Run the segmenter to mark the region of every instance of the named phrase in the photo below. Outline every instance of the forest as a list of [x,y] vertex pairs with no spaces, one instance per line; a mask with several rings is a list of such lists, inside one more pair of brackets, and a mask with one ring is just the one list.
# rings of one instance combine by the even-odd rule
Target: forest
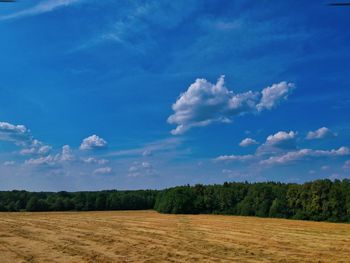
[[153,209],[162,213],[185,214],[217,214],[268,217],[339,222],[350,222],[350,180],[346,179],[333,181],[325,179],[302,184],[270,182],[251,183],[245,182],[226,182],[221,185],[205,185],[199,184],[192,186],[188,185],[175,187],[162,190],[147,190],[121,191],[117,190],[86,192],[32,192],[15,190],[0,192],[0,211],[73,211],[116,210],[136,210]]

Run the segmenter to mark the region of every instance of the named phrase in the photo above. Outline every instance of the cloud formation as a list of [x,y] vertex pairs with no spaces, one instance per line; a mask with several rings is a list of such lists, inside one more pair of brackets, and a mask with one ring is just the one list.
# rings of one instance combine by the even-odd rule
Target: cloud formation
[[75,158],[69,145],[65,145],[62,147],[62,151],[60,155],[56,155],[56,158],[59,160],[64,162],[69,161],[73,161]]
[[[325,150],[303,149],[297,149],[297,132],[291,131],[288,132],[284,131],[280,131],[267,137],[265,143],[256,149],[255,153],[243,155],[222,155],[215,158],[214,161],[239,162],[247,161],[245,162],[257,163],[261,165],[282,165],[292,163],[299,161],[306,161],[315,158],[332,158],[350,155],[350,148],[343,146],[337,149]],[[350,166],[350,160],[344,164],[343,168]],[[329,166],[324,166],[320,169],[325,170],[329,168]]]
[[75,158],[69,145],[64,145],[62,148],[61,153],[59,153],[55,155],[50,154],[46,156],[44,156],[37,158],[31,158],[25,161],[26,166],[27,165],[42,166],[40,165],[54,166],[58,164],[61,164],[65,162],[70,162],[75,160]]
[[92,135],[84,139],[81,144],[80,147],[81,150],[89,150],[101,148],[105,148],[107,146],[107,142],[102,138],[96,135]]
[[45,165],[50,166],[54,166],[57,162],[57,161],[54,155],[50,155],[46,156],[37,158],[33,158],[26,160],[25,159],[25,164],[28,165],[38,166]]
[[48,145],[43,144],[41,141],[34,139],[28,147],[21,150],[20,153],[22,155],[45,155],[51,151],[52,147]]
[[[267,137],[265,143],[258,147],[254,154],[240,155],[223,155],[216,158],[215,157],[215,161],[250,161],[258,158],[262,158],[262,156],[271,155],[275,154],[279,152],[296,148],[296,139],[297,133],[293,131],[288,132],[280,131]],[[243,139],[239,145],[242,147],[246,147],[253,144],[257,144],[257,142],[251,138]]]
[[239,146],[243,147],[247,147],[249,146],[258,144],[259,143],[255,140],[251,138],[246,138],[242,140],[239,144]]
[[222,155],[216,158],[215,157],[215,161],[248,161],[254,159],[255,157],[256,156],[252,155],[248,154],[250,155]]
[[0,141],[5,141],[13,143],[23,149],[19,150],[21,155],[45,155],[51,151],[52,147],[36,139],[34,139],[29,129],[28,129],[23,125],[15,125],[10,123],[4,122],[0,122]]
[[349,155],[350,151],[348,147],[343,146],[338,149],[326,150],[321,150],[303,149],[295,151],[291,151],[281,155],[277,156],[273,156],[267,159],[260,162],[262,164],[266,164],[270,165],[275,164],[279,164],[281,165],[296,161],[304,160],[313,157],[329,157],[344,156]]
[[93,171],[93,174],[97,175],[100,174],[100,175],[105,174],[111,174],[113,170],[112,169],[111,167],[100,167],[102,168],[98,168]]
[[296,139],[297,133],[293,131],[285,132],[287,131],[280,131],[276,133],[268,136],[264,144],[259,147],[257,151],[260,153],[269,153],[283,150],[294,149],[296,148]]
[[29,142],[30,142],[32,137],[29,130],[23,125],[15,125],[10,123],[4,122],[0,122],[0,140],[5,141],[9,141],[14,143],[18,145],[25,145]]
[[89,158],[84,158],[81,160],[85,163],[94,164],[98,164],[102,165],[108,163],[108,160],[104,159],[98,159],[94,157],[87,157]]
[[29,16],[39,15],[40,14],[50,12],[58,8],[62,7],[66,7],[81,1],[82,0],[46,0],[48,1],[43,1],[32,7],[10,14],[2,16],[0,16],[0,20],[6,20],[24,17]]
[[194,127],[206,126],[214,122],[232,122],[233,117],[249,113],[256,113],[265,110],[269,110],[276,106],[279,102],[286,99],[294,87],[294,84],[285,82],[278,83],[264,89],[260,92],[256,92],[250,91],[236,94],[226,88],[223,75],[218,80],[216,84],[212,84],[205,79],[198,79],[188,88],[186,92],[182,93],[175,103],[172,106],[174,113],[168,117],[168,123],[178,126],[170,132],[174,135],[182,134]]
[[132,166],[128,168],[128,177],[132,177],[149,176],[156,175],[156,171],[151,163],[146,161],[140,162],[136,161],[138,162],[134,162]]
[[336,135],[336,134],[332,132],[329,128],[325,127],[322,127],[314,131],[309,131],[307,135],[306,139],[310,140],[319,139],[335,137]]
[[260,111],[267,109],[269,110],[275,107],[280,101],[285,100],[289,97],[288,96],[293,88],[294,88],[294,84],[283,81],[277,84],[273,84],[272,86],[266,88],[261,91],[262,96],[260,101],[261,102],[256,105],[257,110]]

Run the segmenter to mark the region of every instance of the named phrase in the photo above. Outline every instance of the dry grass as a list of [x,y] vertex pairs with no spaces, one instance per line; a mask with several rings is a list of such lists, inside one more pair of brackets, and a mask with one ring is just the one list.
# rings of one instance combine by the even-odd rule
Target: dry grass
[[206,215],[165,215],[150,211],[124,211],[120,212],[78,212],[56,213],[0,213],[0,262],[128,262],[306,262],[350,262],[350,225],[301,221],[228,216]]

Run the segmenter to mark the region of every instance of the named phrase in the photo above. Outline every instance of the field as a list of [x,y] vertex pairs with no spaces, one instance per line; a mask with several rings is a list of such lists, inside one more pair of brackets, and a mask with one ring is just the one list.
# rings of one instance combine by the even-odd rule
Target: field
[[165,215],[150,211],[123,211],[119,212],[88,212],[36,213],[0,213],[0,262],[113,262],[187,262],[350,262],[350,224],[341,224],[247,217],[208,215]]

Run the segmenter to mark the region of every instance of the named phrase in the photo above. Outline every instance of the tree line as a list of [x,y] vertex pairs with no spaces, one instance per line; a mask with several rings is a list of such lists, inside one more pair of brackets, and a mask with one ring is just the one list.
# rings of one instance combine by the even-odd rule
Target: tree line
[[15,191],[4,191],[0,192],[0,211],[78,211],[111,210],[130,210],[153,209],[156,196],[159,191],[153,190],[121,191],[114,190],[108,191],[71,192],[32,192],[13,190]]
[[270,182],[256,183],[247,183],[227,182],[221,185],[205,185],[199,184],[192,186],[188,185],[175,187],[162,190],[110,191],[76,192],[31,192],[14,190],[0,192],[0,211],[82,211],[105,210],[134,210],[153,209],[162,213],[185,214],[220,214],[298,219],[308,220],[342,222],[350,222],[350,180],[345,179],[332,181],[326,179],[300,184]]
[[258,183],[225,183],[222,185],[208,185],[182,186],[164,190],[158,194],[154,208],[159,212],[166,213],[191,213],[220,214],[250,216],[284,218],[321,221],[345,222],[350,220],[350,180],[337,180],[333,181],[325,179],[301,184],[288,184],[272,182]]

